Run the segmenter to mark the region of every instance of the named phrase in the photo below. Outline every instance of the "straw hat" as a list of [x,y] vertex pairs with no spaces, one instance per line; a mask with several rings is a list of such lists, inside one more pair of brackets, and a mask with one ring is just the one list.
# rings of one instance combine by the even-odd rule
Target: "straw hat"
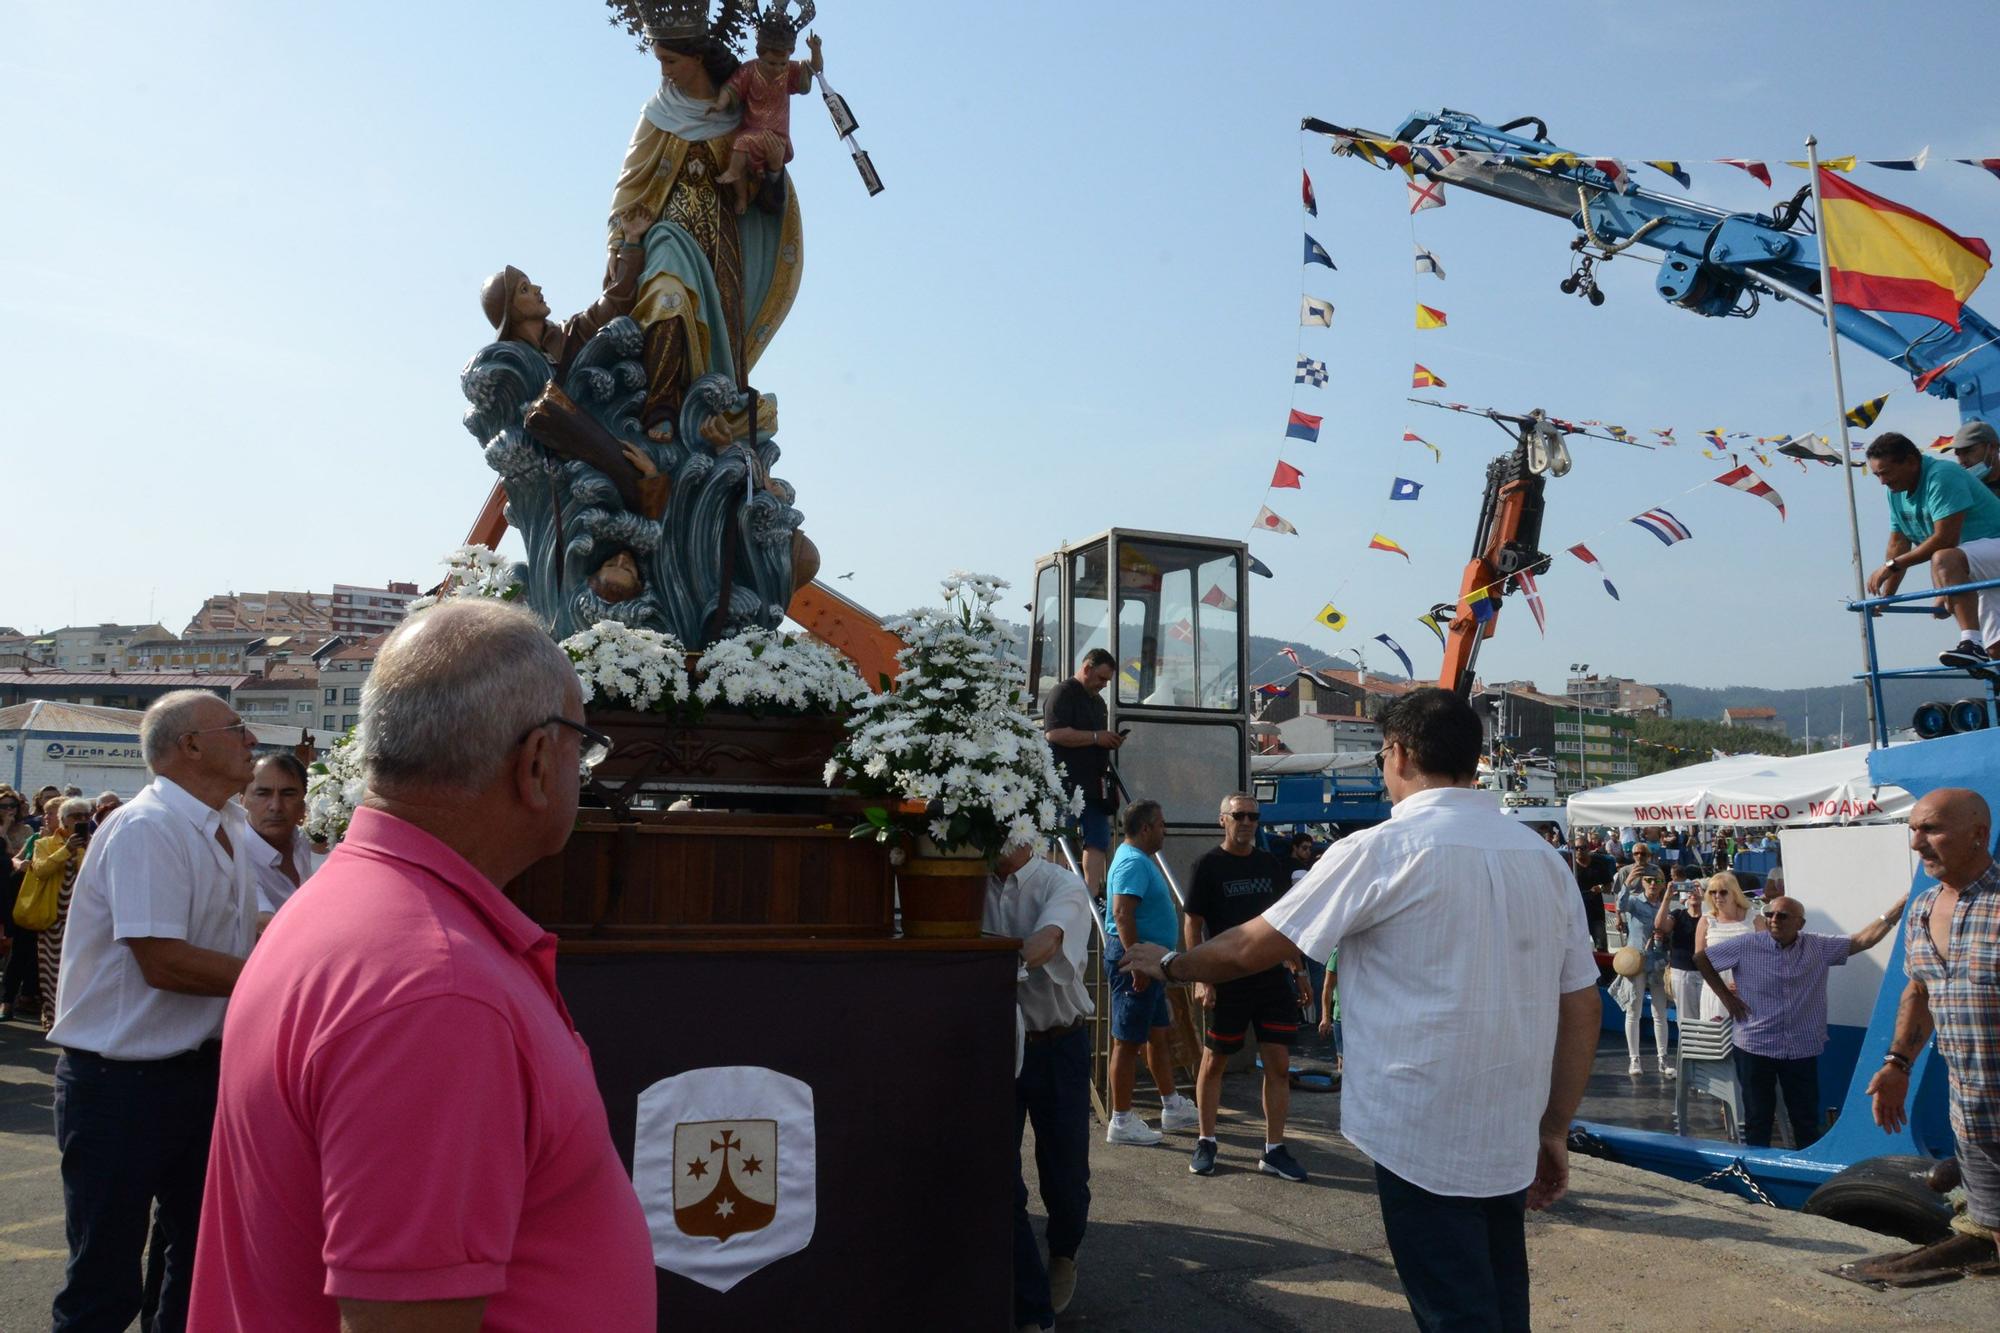
[[1616,973],[1627,978],[1635,978],[1644,971],[1644,961],[1642,953],[1636,948],[1625,946],[1613,952],[1611,966]]

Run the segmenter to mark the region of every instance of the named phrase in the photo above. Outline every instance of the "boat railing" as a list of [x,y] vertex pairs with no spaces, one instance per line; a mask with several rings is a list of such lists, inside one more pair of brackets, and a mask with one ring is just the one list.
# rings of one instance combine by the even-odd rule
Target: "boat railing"
[[1986,694],[1988,726],[2000,725],[2000,696],[1995,696],[2000,680],[1959,668],[1940,666],[1883,669],[1880,664],[1877,637],[1877,617],[1884,614],[1937,616],[1936,607],[1912,605],[1918,602],[1933,603],[1941,597],[2000,589],[2000,579],[1990,579],[1855,600],[1847,603],[1847,609],[1862,616],[1866,669],[1853,679],[1866,681],[1870,692],[1874,727],[1873,743],[1877,748],[1887,745],[1888,726],[1881,682],[1886,679],[1971,679],[1983,685]]

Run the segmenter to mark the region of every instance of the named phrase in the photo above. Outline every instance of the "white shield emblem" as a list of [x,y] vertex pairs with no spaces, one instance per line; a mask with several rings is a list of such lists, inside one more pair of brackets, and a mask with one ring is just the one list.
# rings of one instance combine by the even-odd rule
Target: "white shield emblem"
[[763,1266],[800,1250],[812,1239],[816,1221],[814,1094],[805,1082],[758,1066],[699,1068],[658,1082],[639,1096],[634,1154],[634,1184],[648,1217],[656,1265],[724,1292]]

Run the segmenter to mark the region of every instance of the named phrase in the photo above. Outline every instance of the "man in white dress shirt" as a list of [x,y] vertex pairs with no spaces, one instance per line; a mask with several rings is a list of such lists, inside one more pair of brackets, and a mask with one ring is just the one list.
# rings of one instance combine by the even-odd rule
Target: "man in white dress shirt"
[[104,821],[76,878],[64,940],[52,1042],[62,1049],[56,1067],[55,1126],[61,1161],[69,1255],[64,1284],[53,1302],[54,1330],[124,1329],[141,1310],[141,1268],[154,1201],[165,1257],[155,1330],[177,1333],[185,1327],[199,1213],[215,1107],[223,1010],[253,940],[257,864],[273,855],[232,799],[251,775],[253,736],[235,712],[216,695],[192,690],[167,693],[148,709],[140,727],[140,746],[155,779]]
[[260,918],[274,914],[316,869],[319,859],[302,828],[306,812],[307,772],[303,763],[290,751],[279,751],[259,758],[240,800],[254,830],[278,856],[274,864],[259,867],[257,895]]
[[1089,1202],[1090,1090],[1091,1057],[1086,1020],[1095,1011],[1083,981],[1095,908],[1083,880],[1021,846],[1010,849],[996,862],[988,878],[982,923],[986,933],[1020,938],[1022,975],[1017,986],[1018,1025],[1021,1031],[1016,1084],[1017,1141],[1028,1119],[1034,1122],[1039,1188],[1047,1214],[1048,1263],[1045,1268],[1028,1219],[1025,1174],[1018,1174],[1015,1195],[1014,1323],[1020,1328],[1051,1328],[1074,1294],[1077,1255],[1086,1226]]
[[1598,973],[1573,877],[1544,839],[1501,814],[1493,795],[1474,789],[1482,729],[1467,703],[1448,691],[1424,688],[1403,696],[1383,715],[1380,763],[1394,810],[1388,822],[1338,841],[1277,906],[1185,953],[1134,945],[1125,965],[1166,980],[1217,982],[1256,972],[1298,951],[1321,958],[1338,946],[1346,1053],[1341,1111],[1342,1135],[1374,1160],[1387,1240],[1419,1328],[1529,1328],[1524,1209],[1552,1204],[1568,1185],[1567,1133],[1588,1077],[1599,1024]]

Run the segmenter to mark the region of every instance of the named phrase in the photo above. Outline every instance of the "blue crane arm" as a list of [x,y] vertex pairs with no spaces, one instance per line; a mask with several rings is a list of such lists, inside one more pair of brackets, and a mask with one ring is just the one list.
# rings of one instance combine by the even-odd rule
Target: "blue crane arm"
[[[1307,118],[1302,128],[1336,137],[1337,146],[1384,168],[1402,164],[1427,178],[1567,219],[1579,232],[1571,247],[1599,262],[1637,245],[1660,253],[1655,292],[1670,303],[1709,317],[1754,315],[1765,297],[1826,315],[1819,244],[1803,191],[1766,214],[1733,213],[1623,181],[1580,155],[1549,142],[1545,125],[1530,116],[1495,128],[1459,111],[1414,112],[1391,137]],[[2000,420],[2000,329],[1966,307],[1959,330],[1927,317],[1835,306],[1831,313],[1838,333],[1918,378],[1935,371],[1925,391],[1958,402],[1962,420]]]

